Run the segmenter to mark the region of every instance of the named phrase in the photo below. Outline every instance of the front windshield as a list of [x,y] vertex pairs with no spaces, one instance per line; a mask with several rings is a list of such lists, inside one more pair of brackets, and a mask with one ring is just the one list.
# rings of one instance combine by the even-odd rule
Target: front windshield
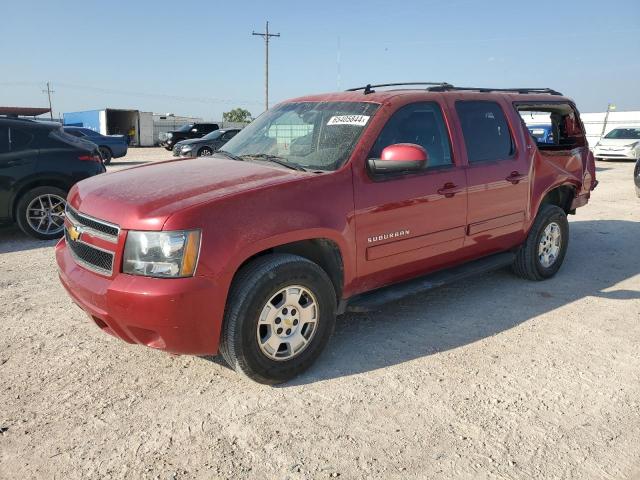
[[347,160],[366,126],[379,107],[379,104],[366,102],[299,102],[286,103],[266,112],[241,131],[223,147],[224,151],[241,158],[260,157],[274,157],[295,166],[316,170],[336,170]]
[[607,134],[606,134],[604,138],[611,139],[633,139],[635,140],[640,139],[640,128],[619,128],[613,130]]
[[184,125],[176,130],[179,132],[186,132],[190,131],[193,126],[193,124],[188,124]]
[[207,140],[216,140],[226,132],[220,130],[216,130],[212,132],[211,132],[203,137],[202,138],[202,139]]

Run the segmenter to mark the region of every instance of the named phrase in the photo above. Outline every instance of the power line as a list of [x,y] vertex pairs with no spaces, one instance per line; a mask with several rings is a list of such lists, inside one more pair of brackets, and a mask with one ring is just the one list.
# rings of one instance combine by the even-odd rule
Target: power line
[[280,33],[274,34],[269,33],[269,23],[267,20],[266,25],[266,29],[264,33],[260,33],[253,31],[252,35],[256,36],[260,36],[264,38],[265,42],[265,110],[268,110],[269,106],[269,45],[270,37],[280,37]]

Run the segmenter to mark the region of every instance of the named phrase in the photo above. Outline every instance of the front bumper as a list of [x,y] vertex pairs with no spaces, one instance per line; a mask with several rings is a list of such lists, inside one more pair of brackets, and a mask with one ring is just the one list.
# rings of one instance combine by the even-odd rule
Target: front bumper
[[631,160],[636,161],[640,156],[640,150],[636,149],[626,149],[612,150],[608,148],[604,149],[599,147],[595,147],[593,151],[593,155],[598,159],[610,159]]
[[220,299],[219,291],[210,280],[200,277],[173,279],[158,279],[117,273],[111,278],[94,273],[75,263],[63,237],[56,247],[56,257],[61,282],[75,303],[90,316],[96,325],[104,331],[129,343],[139,344],[177,354],[210,355],[217,353],[224,301]]

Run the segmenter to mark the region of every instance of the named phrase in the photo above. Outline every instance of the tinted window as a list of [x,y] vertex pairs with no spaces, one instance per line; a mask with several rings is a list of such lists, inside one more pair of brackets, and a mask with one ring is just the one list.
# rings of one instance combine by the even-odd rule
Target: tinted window
[[9,151],[9,131],[8,127],[4,126],[0,126],[0,154],[5,153]]
[[68,129],[70,130],[65,130],[65,132],[76,137],[80,137],[78,138],[85,136],[81,131],[73,129]]
[[468,156],[469,163],[489,161],[504,159],[511,157],[514,152],[514,145],[506,119],[500,106],[496,102],[482,101],[457,101],[456,108],[461,124]]
[[237,131],[228,131],[224,133],[221,138],[223,140],[228,140],[232,138],[236,135]]
[[429,154],[428,167],[434,167],[452,164],[449,140],[441,110],[438,104],[431,102],[424,102],[407,105],[401,108],[389,119],[374,145],[370,154],[370,158],[380,158],[382,150],[389,145],[400,143],[409,143],[421,145]]
[[26,149],[29,145],[33,139],[33,134],[32,134],[26,130],[18,128],[11,128],[9,132],[10,140],[10,147],[12,151],[18,151]]

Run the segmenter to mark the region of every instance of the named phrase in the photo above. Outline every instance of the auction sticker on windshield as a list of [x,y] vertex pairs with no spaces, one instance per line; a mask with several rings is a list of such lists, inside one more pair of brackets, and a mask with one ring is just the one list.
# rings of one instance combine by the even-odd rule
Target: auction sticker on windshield
[[360,115],[342,115],[331,117],[327,123],[327,125],[350,125],[365,126],[371,116]]

